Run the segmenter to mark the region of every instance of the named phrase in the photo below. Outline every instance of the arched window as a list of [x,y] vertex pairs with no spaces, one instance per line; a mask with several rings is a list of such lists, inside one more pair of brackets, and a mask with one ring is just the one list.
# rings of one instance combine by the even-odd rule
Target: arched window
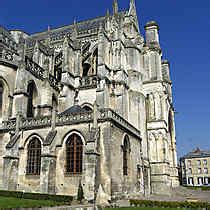
[[171,137],[172,137],[173,131],[173,117],[171,111],[169,111],[168,118],[168,131]]
[[41,143],[38,138],[34,138],[29,142],[28,147],[27,164],[26,173],[29,175],[40,175],[41,158]]
[[82,140],[78,135],[74,134],[68,138],[68,139],[66,143],[66,173],[75,174],[81,174],[82,172],[83,154],[83,145]]
[[62,64],[63,66],[62,62],[63,58],[63,54],[62,52],[58,54],[55,58],[54,73],[53,71],[54,77],[55,77],[57,81],[61,81],[62,75]]
[[128,136],[126,135],[124,139],[123,146],[123,175],[126,176],[128,175],[128,159],[130,151],[130,145]]
[[82,68],[83,66],[83,77],[87,77],[89,73],[90,68],[91,70],[91,65],[87,63],[83,63]]
[[34,115],[34,109],[33,104],[34,92],[35,86],[33,81],[30,81],[27,88],[28,97],[27,112],[27,117],[33,117]]
[[97,74],[98,58],[98,49],[96,49],[93,54],[92,63],[93,68],[92,69],[92,74],[95,75]]
[[0,117],[2,117],[3,103],[3,86],[4,85],[0,84]]

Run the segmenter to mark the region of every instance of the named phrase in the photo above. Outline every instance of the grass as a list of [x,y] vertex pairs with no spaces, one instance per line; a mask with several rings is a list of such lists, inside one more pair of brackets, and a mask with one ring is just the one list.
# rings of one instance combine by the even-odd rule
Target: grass
[[63,205],[61,204],[63,203],[54,201],[48,200],[40,200],[24,199],[8,197],[1,197],[0,195],[0,208],[28,208],[43,207],[54,206]]
[[129,207],[125,208],[109,208],[104,210],[179,210],[177,209],[182,210],[196,210],[198,209],[183,208],[165,208],[151,207]]

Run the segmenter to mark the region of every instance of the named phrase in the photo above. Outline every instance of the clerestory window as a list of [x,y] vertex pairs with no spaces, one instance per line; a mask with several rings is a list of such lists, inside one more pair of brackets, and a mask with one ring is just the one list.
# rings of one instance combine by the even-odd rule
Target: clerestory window
[[31,118],[32,117],[34,116],[34,108],[33,104],[34,100],[33,102],[34,94],[34,90],[35,86],[33,82],[34,81],[30,81],[27,88],[28,97],[27,112],[27,117]]

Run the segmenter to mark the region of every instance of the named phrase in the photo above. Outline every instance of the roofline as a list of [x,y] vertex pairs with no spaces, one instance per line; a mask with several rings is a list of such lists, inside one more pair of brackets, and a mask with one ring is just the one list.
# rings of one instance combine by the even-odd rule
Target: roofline
[[195,158],[203,158],[210,157],[210,154],[203,154],[205,155],[201,155],[195,156],[196,155],[187,156],[187,155],[180,158],[180,160],[184,159]]
[[[76,22],[76,26],[78,24],[84,23],[82,22],[86,23],[85,22],[97,19],[101,19],[107,17],[105,16],[99,16],[94,18],[83,20]],[[72,26],[75,24],[73,23],[68,25],[67,24],[59,27],[51,28],[50,31],[51,32],[61,29],[65,28],[66,27]],[[33,36],[31,37],[38,35],[44,34],[45,33],[49,31],[46,30],[44,31],[36,32],[31,34],[30,36]]]

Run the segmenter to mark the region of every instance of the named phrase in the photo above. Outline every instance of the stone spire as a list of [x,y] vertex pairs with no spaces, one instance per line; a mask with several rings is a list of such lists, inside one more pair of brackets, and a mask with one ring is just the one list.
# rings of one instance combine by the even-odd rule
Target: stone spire
[[138,31],[139,32],[140,32],[138,20],[136,8],[135,0],[130,0],[130,5],[129,9],[128,16],[132,16],[133,17],[135,21],[135,25]]
[[129,15],[136,16],[136,11],[135,0],[130,0],[129,14]]
[[74,41],[76,39],[78,34],[77,25],[76,19],[74,19],[73,30],[72,35],[71,33],[71,37]]
[[39,44],[38,40],[36,40],[33,52],[33,61],[37,63],[38,65],[39,63]]
[[116,15],[118,12],[118,1],[116,0],[114,0],[113,5],[113,15]]
[[109,17],[110,16],[110,12],[108,8],[106,12],[106,17]]
[[49,24],[47,30],[47,38],[45,42],[46,46],[48,46],[49,48],[50,44],[50,33],[51,29]]
[[69,41],[67,35],[66,35],[63,42],[63,72],[69,72]]

